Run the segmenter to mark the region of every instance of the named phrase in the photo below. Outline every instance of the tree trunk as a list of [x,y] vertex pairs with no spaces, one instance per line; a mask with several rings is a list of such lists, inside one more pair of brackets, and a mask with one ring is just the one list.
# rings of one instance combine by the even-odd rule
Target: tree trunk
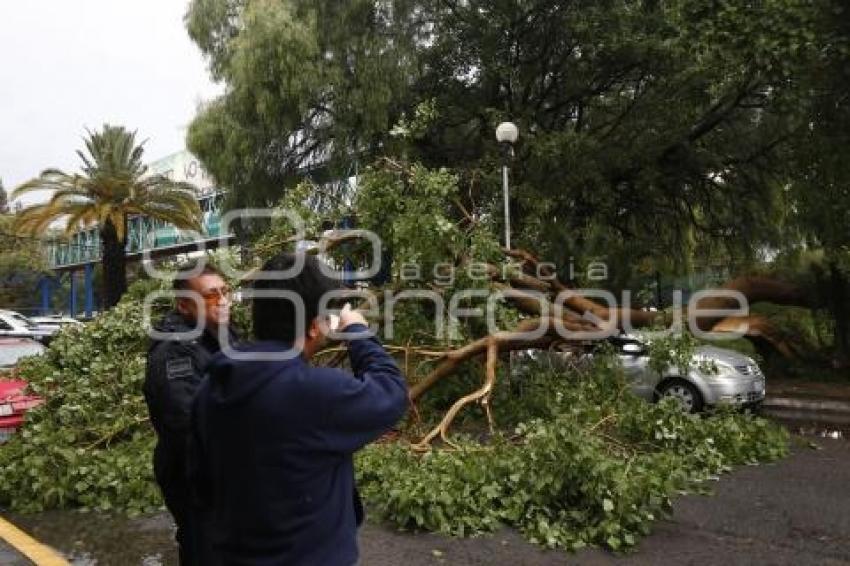
[[830,295],[829,302],[832,307],[833,315],[835,323],[835,335],[834,339],[835,355],[835,361],[837,365],[843,366],[848,361],[848,345],[850,342],[850,328],[848,328],[846,293],[846,280],[843,274],[835,262],[829,262]]
[[102,246],[103,287],[103,294],[106,308],[111,308],[117,304],[127,288],[125,246],[125,239],[119,240],[117,231],[111,220],[107,220],[103,225],[100,231]]
[[[769,302],[777,305],[810,307],[812,302],[807,293],[797,285],[769,277],[759,276],[741,276],[733,279],[723,285],[720,289],[726,291],[735,291],[740,293],[746,298],[749,305],[761,302]],[[740,306],[738,302],[731,297],[721,296],[711,296],[700,299],[695,306],[701,310],[724,309],[734,309]],[[697,325],[702,330],[709,330],[725,317],[717,316],[702,316],[697,319]]]
[[[747,299],[748,305],[760,302],[769,302],[781,305],[810,307],[812,300],[799,286],[783,281],[761,276],[742,276],[729,281],[720,288],[725,291],[737,291]],[[563,300],[563,305],[580,316],[593,315],[597,321],[609,321],[621,327],[625,316],[628,316],[630,323],[636,327],[647,327],[655,323],[668,324],[667,315],[662,311],[652,312],[619,307],[610,309],[595,301],[576,293]],[[556,278],[543,280],[527,273],[516,273],[508,277],[508,282],[513,288],[534,290],[545,293],[558,293],[570,290],[567,286]],[[520,261],[526,271],[534,272],[543,271],[542,275],[551,276],[547,269],[539,269],[540,264],[536,257],[526,250],[516,249],[504,252],[511,258]],[[733,309],[739,306],[737,301],[725,295],[704,297],[697,302],[695,306],[702,310],[711,309]],[[701,330],[709,330],[724,318],[720,315],[700,317],[696,322]],[[498,280],[500,271],[496,265],[489,265],[489,276]],[[531,313],[538,314],[539,310]]]

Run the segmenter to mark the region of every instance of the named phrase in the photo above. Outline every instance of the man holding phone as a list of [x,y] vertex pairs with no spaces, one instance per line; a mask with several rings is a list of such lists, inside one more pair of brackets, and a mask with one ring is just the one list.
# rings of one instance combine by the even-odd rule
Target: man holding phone
[[[192,418],[194,444],[190,472],[200,489],[199,498],[209,519],[209,543],[219,565],[352,565],[358,561],[356,532],[363,519],[363,509],[355,485],[352,454],[388,431],[404,414],[408,400],[405,380],[393,359],[369,332],[363,315],[345,305],[337,321],[319,311],[324,295],[340,286],[324,274],[317,258],[283,253],[265,263],[262,274],[289,272],[302,261],[304,266],[293,276],[256,279],[253,312],[254,333],[259,342],[241,347],[228,358],[226,351],[215,356],[196,398]],[[349,350],[352,373],[309,365],[309,360],[324,344],[334,322]]]

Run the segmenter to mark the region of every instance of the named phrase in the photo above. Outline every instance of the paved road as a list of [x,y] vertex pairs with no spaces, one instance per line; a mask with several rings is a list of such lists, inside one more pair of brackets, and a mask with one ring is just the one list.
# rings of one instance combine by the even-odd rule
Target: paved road
[[[452,539],[430,534],[405,535],[376,525],[367,525],[361,532],[362,564],[369,566],[481,565],[640,564],[693,564],[706,565],[765,564],[812,565],[850,564],[850,443],[844,440],[816,439],[819,451],[804,446],[808,439],[795,446],[792,456],[776,464],[743,468],[723,477],[712,496],[688,496],[677,499],[671,520],[658,523],[652,532],[630,556],[616,556],[602,550],[590,550],[571,555],[560,552],[547,552],[525,542],[517,533],[507,530],[492,536],[473,539]],[[13,518],[17,523],[42,540],[68,554],[76,565],[174,564],[177,557],[170,539],[170,525],[165,515],[130,520],[74,513],[48,513],[37,516]]]
[[28,566],[32,563],[6,543],[0,540],[0,565],[7,566]]

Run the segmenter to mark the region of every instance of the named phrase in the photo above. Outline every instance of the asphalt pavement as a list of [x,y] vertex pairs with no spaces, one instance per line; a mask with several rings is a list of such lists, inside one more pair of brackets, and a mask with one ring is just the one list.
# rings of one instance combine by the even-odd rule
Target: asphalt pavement
[[28,560],[10,545],[1,540],[0,541],[0,565],[7,566],[27,566],[32,563]]

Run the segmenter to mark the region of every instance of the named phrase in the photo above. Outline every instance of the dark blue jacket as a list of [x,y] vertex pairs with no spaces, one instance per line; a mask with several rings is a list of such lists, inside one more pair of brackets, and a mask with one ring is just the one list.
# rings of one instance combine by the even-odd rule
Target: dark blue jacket
[[[208,510],[212,550],[222,565],[351,565],[358,560],[356,530],[364,515],[355,487],[352,454],[390,429],[402,416],[408,404],[406,382],[394,361],[374,337],[349,341],[349,354],[354,375],[338,369],[309,366],[300,356],[289,361],[240,361],[217,354],[208,368],[208,378],[201,386],[195,401],[193,415],[194,448],[189,470],[200,489],[201,504]],[[290,345],[276,342],[263,342],[239,348],[241,352],[288,352]],[[351,325],[346,332],[365,332],[366,326]]]

